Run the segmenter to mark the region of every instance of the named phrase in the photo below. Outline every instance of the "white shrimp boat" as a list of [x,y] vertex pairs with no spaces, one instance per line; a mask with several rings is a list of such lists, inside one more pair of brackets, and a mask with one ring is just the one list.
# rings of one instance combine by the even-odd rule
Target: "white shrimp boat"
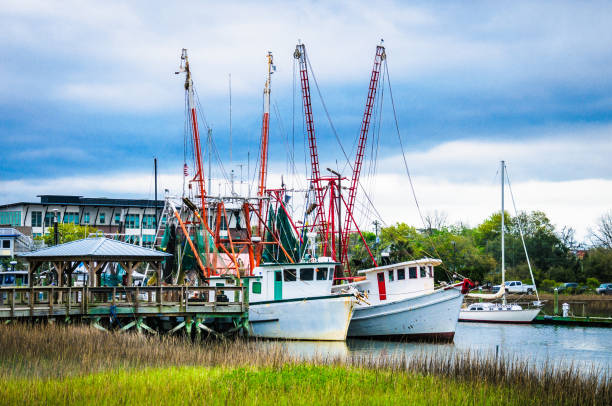
[[[468,293],[468,297],[473,297],[481,299],[502,299],[502,303],[486,302],[474,303],[460,310],[459,321],[466,322],[510,323],[531,323],[540,311],[540,301],[535,302],[536,308],[525,309],[521,306],[517,304],[507,304],[505,292],[505,251],[504,236],[505,232],[504,221],[504,191],[505,169],[505,162],[501,160],[501,268],[502,280],[499,291],[494,294],[488,294]],[[535,285],[527,252],[523,239],[523,245],[533,283]],[[522,239],[522,228],[519,227]]]
[[364,276],[349,284],[332,287],[334,292],[348,291],[347,287],[354,287],[367,297],[366,303],[361,302],[357,303],[348,331],[348,337],[362,337],[392,339],[428,339],[446,341],[453,340],[460,310],[463,300],[461,284],[443,286],[436,289],[434,285],[434,267],[442,263],[439,259],[425,258],[418,260],[405,262],[363,270],[358,273]]
[[339,264],[332,262],[303,262],[294,264],[262,264],[254,269],[254,276],[248,278],[249,298],[249,322],[251,335],[255,337],[278,339],[311,340],[344,341],[346,337],[355,303],[355,296],[351,294],[330,295],[335,266]]

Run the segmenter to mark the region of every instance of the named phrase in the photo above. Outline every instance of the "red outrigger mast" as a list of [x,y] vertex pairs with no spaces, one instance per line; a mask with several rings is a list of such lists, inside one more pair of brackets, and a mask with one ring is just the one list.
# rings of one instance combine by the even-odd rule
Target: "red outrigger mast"
[[349,197],[346,206],[347,215],[345,218],[344,227],[342,231],[342,260],[348,262],[348,246],[352,220],[352,215],[354,207],[355,199],[359,183],[359,179],[364,156],[365,148],[374,104],[376,96],[380,74],[381,64],[386,57],[384,45],[377,46],[366,102],[365,109],[362,121],[357,151],[355,161],[353,168],[353,175],[351,179],[351,185],[349,189]]
[[305,45],[300,43],[296,47],[293,57],[299,61],[301,86],[303,98],[303,105],[306,125],[311,163],[311,184],[315,194],[315,201],[317,213],[314,222],[311,226],[314,228],[318,226],[321,228],[321,234],[323,238],[323,250],[324,256],[328,251],[328,223],[325,214],[325,206],[322,179],[320,174],[319,163],[311,100],[307,58]]
[[[346,178],[328,168],[337,177],[321,177],[312,111],[306,52],[304,44],[297,44],[294,57],[299,60],[300,70],[300,77],[306,126],[308,137],[312,176],[311,185],[315,192],[315,202],[317,210],[313,227],[319,227],[319,233],[322,237],[323,247],[323,255],[328,255],[330,244],[329,239],[331,235],[331,255],[337,262],[342,262],[348,267],[348,246],[350,233],[353,225],[363,241],[375,265],[376,261],[357,225],[353,212],[365,150],[366,143],[376,96],[382,62],[386,59],[385,48],[381,45],[377,46],[361,128],[357,151],[349,193],[348,204],[343,198],[341,192],[341,181]],[[344,204],[345,209],[344,228],[341,228],[341,209]],[[329,209],[326,218],[325,199],[329,190]],[[327,182],[327,187],[323,187],[323,182]]]

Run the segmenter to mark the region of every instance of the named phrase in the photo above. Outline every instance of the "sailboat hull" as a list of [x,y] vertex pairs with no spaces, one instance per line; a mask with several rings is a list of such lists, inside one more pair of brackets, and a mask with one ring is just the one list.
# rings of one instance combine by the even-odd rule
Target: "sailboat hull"
[[348,337],[356,337],[386,339],[424,339],[446,341],[453,340],[458,319],[459,311],[463,301],[463,296],[459,290],[454,288],[443,290],[438,290],[428,294],[392,302],[368,306],[357,306],[350,324],[348,332]]
[[531,323],[539,313],[541,309],[525,309],[521,310],[486,310],[482,311],[468,310],[460,310],[459,321],[464,322],[475,322],[498,323],[524,324]]
[[346,337],[354,306],[354,295],[335,295],[331,296],[304,298],[254,303],[249,304],[249,316],[250,332],[253,337],[276,339],[313,340],[344,341]]

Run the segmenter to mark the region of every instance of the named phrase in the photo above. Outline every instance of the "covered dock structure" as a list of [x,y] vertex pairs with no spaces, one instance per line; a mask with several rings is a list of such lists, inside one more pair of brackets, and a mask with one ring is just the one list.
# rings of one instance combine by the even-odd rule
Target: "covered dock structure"
[[35,274],[42,264],[47,263],[52,264],[57,275],[57,286],[71,286],[72,274],[81,262],[87,270],[88,274],[87,283],[89,287],[101,287],[101,274],[107,265],[114,263],[119,265],[125,270],[127,277],[126,286],[132,286],[132,272],[141,264],[147,264],[157,273],[157,281],[161,280],[161,262],[171,255],[164,252],[138,246],[120,241],[103,237],[89,238],[69,242],[17,255],[29,263],[30,287],[34,284]]
[[[196,286],[178,285],[132,286],[132,274],[140,264],[147,264],[156,272],[157,281],[162,281],[162,261],[172,255],[167,253],[106,238],[87,238],[18,255],[29,263],[29,287],[5,286],[0,287],[0,322],[24,319],[30,320],[41,319],[70,322],[78,320],[88,322],[101,329],[119,329],[124,331],[133,327],[140,331],[148,331],[152,333],[186,331],[189,335],[193,331],[198,337],[202,331],[218,337],[238,333],[248,334],[248,294],[243,286]],[[101,286],[101,274],[107,265],[112,263],[121,265],[126,271],[126,286]],[[45,286],[34,286],[35,275],[44,263],[50,263],[57,274],[57,284]],[[87,270],[89,277],[85,286],[72,286],[72,273],[82,263]]]

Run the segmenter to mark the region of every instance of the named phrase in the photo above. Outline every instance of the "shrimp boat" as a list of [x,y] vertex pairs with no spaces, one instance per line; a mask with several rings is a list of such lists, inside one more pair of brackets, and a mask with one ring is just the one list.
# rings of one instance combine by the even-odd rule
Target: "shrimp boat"
[[[233,192],[228,196],[214,196],[206,190],[193,85],[187,53],[183,48],[179,73],[186,73],[185,85],[188,123],[194,152],[195,174],[189,184],[189,196],[183,195],[182,199],[166,197],[167,214],[162,217],[168,219],[160,248],[176,253],[174,257],[179,263],[165,272],[177,284],[192,283],[196,285],[227,286],[243,286],[248,297],[249,332],[251,336],[275,339],[344,341],[346,337],[355,302],[354,294],[330,295],[336,263],[329,258],[304,257],[304,245],[284,205],[286,197],[284,189],[266,189],[271,76],[275,70],[271,52],[267,56],[268,67],[264,93],[264,108],[260,152],[257,196],[241,196]],[[184,243],[176,243],[178,230],[182,230]],[[213,149],[210,129],[208,135],[208,152]],[[217,300],[232,300],[222,294]],[[188,168],[185,162],[184,173],[188,177]],[[185,258],[192,260],[190,266]]]
[[[484,302],[474,303],[465,308],[461,309],[459,316],[459,321],[466,322],[510,323],[531,323],[541,310],[540,307],[539,295],[535,308],[524,309],[520,304],[507,304],[505,288],[506,284],[505,279],[505,251],[504,236],[505,232],[504,221],[504,191],[505,169],[505,162],[501,160],[501,267],[502,281],[499,291],[494,294],[488,294],[468,293],[468,297],[472,297],[481,299],[490,299],[495,300],[501,298],[503,303],[489,302]],[[534,286],[535,286],[528,255],[527,260]],[[538,295],[537,290],[536,286],[536,295]],[[526,255],[527,251],[524,246]]]
[[453,341],[460,308],[463,301],[464,286],[467,282],[434,288],[434,267],[443,263],[438,259],[424,258],[419,260],[410,261],[358,271],[359,277],[349,284],[334,286],[333,292],[347,291],[347,287],[353,287],[368,298],[364,301],[357,303],[348,332],[348,337],[357,337],[387,339],[425,339],[437,341]]
[[356,297],[351,293],[330,295],[333,280],[334,268],[339,264],[320,259],[322,261],[291,264],[264,264],[254,269],[254,277],[250,278],[249,309],[249,321],[251,333],[255,337],[312,340],[342,341],[346,339]]

